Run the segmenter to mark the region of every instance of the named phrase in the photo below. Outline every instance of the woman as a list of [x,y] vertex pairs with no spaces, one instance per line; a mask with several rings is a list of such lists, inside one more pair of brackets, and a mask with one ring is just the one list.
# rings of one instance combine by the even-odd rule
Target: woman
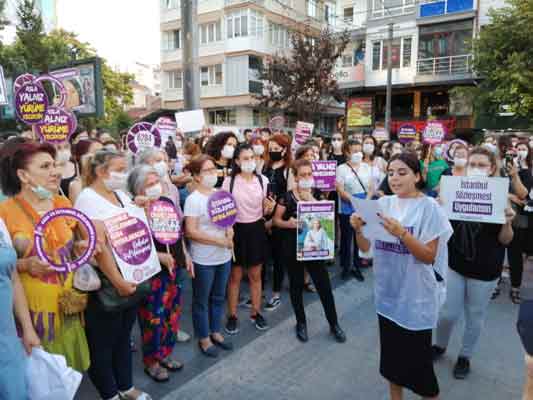
[[[29,356],[33,348],[41,345],[40,341],[32,324],[27,302],[16,268],[17,262],[17,254],[13,247],[9,233],[3,221],[0,219],[0,308],[5,313],[0,320],[0,334],[2,338],[0,342],[0,398],[7,400],[27,399],[26,363],[24,348]],[[12,309],[22,333],[22,341],[17,335],[17,329],[15,325],[15,320],[11,315]]]
[[[169,379],[169,371],[174,372],[183,369],[183,363],[174,360],[170,357],[177,341],[181,311],[181,284],[177,270],[186,267],[189,272],[193,272],[191,263],[181,238],[174,244],[167,246],[161,244],[153,237],[160,263],[164,268],[155,276],[151,280],[151,293],[141,303],[138,314],[139,323],[141,328],[143,359],[146,374],[157,382],[163,382]],[[165,196],[160,175],[156,169],[147,165],[140,165],[131,171],[128,178],[128,191],[136,198],[145,197],[150,200],[144,203],[147,214],[152,201],[159,200],[171,204],[179,210],[169,197]]]
[[256,166],[252,147],[246,143],[237,148],[232,166],[232,174],[224,180],[222,188],[234,196],[238,210],[237,215],[234,240],[235,261],[231,271],[228,288],[228,308],[229,314],[226,326],[226,333],[235,334],[239,331],[237,315],[237,306],[239,295],[240,284],[243,274],[243,268],[246,268],[250,285],[251,299],[252,304],[250,318],[252,322],[258,330],[268,330],[268,324],[260,313],[262,296],[261,277],[262,266],[266,260],[266,250],[267,240],[264,222],[264,216],[270,214],[273,210],[275,203],[271,198],[267,197],[267,191],[268,179],[262,175],[256,174]]
[[311,223],[311,229],[307,233],[304,240],[304,250],[312,251],[316,251],[327,250],[331,252],[333,251],[332,240],[328,237],[326,232],[321,225],[320,220],[314,219]]
[[[513,210],[509,208],[505,210],[506,221],[504,225],[459,221],[452,221],[454,232],[448,244],[450,270],[448,276],[447,292],[446,301],[441,311],[436,331],[436,342],[433,350],[435,359],[443,355],[447,348],[452,331],[461,314],[465,312],[465,327],[462,346],[454,370],[455,379],[465,379],[470,372],[470,359],[481,333],[491,296],[501,275],[504,246],[510,243],[513,237],[511,222],[514,216]],[[467,167],[467,176],[494,176],[498,173],[496,157],[486,148],[476,147],[470,154]]]
[[377,140],[373,136],[369,135],[365,135],[362,142],[363,156],[364,154],[363,162],[374,168],[373,175],[377,185],[380,183],[386,168],[386,163],[384,159],[378,155],[379,148]]
[[232,343],[224,338],[222,334],[222,321],[228,280],[231,269],[231,248],[233,248],[233,228],[223,229],[212,223],[208,214],[208,199],[215,192],[214,187],[217,181],[217,171],[214,160],[210,156],[203,155],[190,162],[189,167],[196,185],[195,191],[190,194],[185,203],[185,217],[186,235],[190,242],[191,257],[194,263],[195,275],[193,282],[193,299],[192,312],[195,335],[199,340],[198,345],[202,353],[209,357],[218,357],[217,347],[228,351],[233,349]]
[[231,174],[231,164],[238,142],[237,136],[232,132],[221,132],[210,138],[206,145],[205,153],[216,160],[216,166],[218,173],[218,178],[216,188],[220,188],[225,178]]
[[[104,147],[101,143],[95,140],[80,140],[74,145],[73,150],[73,155],[76,166],[77,171],[77,175],[81,177],[83,168],[88,157],[95,154],[95,152],[100,150]],[[69,189],[69,198],[74,205],[79,194],[83,188],[82,181],[81,179],[76,179],[71,182]]]
[[[465,144],[457,143],[451,155],[452,167],[447,169],[448,170],[443,171],[442,176],[467,176],[467,166],[469,153],[468,148]],[[438,193],[440,193],[440,181],[438,187],[434,190]]]
[[[105,309],[97,293],[90,296],[85,316],[87,337],[90,349],[91,365],[88,372],[91,380],[102,398],[116,400],[151,400],[149,395],[134,388],[132,376],[132,361],[130,345],[130,335],[137,313],[140,299],[124,308],[112,311]],[[96,257],[100,272],[107,278],[121,297],[129,297],[134,295],[137,289],[136,285],[125,280],[120,273],[112,252],[112,248],[107,238],[104,221],[123,213],[138,215],[140,210],[125,193],[127,182],[127,160],[123,154],[105,150],[101,150],[88,157],[83,175],[84,187],[77,200],[75,208],[86,214],[92,221],[96,228],[98,241],[102,244],[102,252]]]
[[328,272],[324,261],[297,261],[296,257],[297,225],[297,201],[316,201],[312,194],[313,179],[311,162],[303,159],[295,162],[292,168],[296,183],[297,189],[289,191],[285,196],[279,199],[274,218],[274,224],[281,230],[283,237],[283,250],[284,258],[288,263],[288,269],[291,301],[297,322],[296,329],[297,338],[304,343],[308,341],[306,318],[303,303],[304,277],[304,270],[307,270],[313,281],[323,306],[330,328],[331,333],[338,342],[344,342],[347,338],[339,325]]
[[[61,273],[54,271],[48,263],[41,261],[34,246],[35,226],[44,214],[58,208],[71,208],[71,203],[65,197],[56,195],[59,190],[60,174],[55,165],[56,150],[49,144],[25,143],[11,146],[2,155],[0,165],[3,172],[1,179],[2,189],[10,198],[0,204],[0,217],[4,220],[18,254],[17,268],[27,300],[33,324],[43,347],[48,352],[65,356],[68,365],[79,371],[85,371],[89,366],[89,351],[82,323],[82,309],[74,313],[65,313],[60,304],[72,291],[73,273]],[[69,256],[73,254],[76,225],[73,221],[63,218],[56,218],[47,225],[45,232],[45,252],[59,263],[59,252],[66,251]]]
[[[270,195],[275,199],[279,199],[286,195],[287,189],[287,182],[291,162],[292,154],[290,150],[290,139],[287,135],[281,134],[275,134],[270,139],[269,144],[268,165],[265,171],[265,175],[268,179],[270,183]],[[272,219],[269,219],[266,224],[267,231],[270,230],[270,243],[273,265],[273,277],[272,296],[265,305],[265,311],[272,311],[278,308],[281,304],[281,291],[284,279],[285,271],[285,264],[281,250],[282,242],[282,237],[278,228],[274,226]]]
[[331,142],[332,152],[328,156],[327,160],[333,160],[337,161],[338,166],[346,162],[346,157],[343,150],[344,141],[342,133],[335,133],[332,137]]
[[435,197],[435,190],[438,186],[442,174],[449,168],[448,164],[444,159],[443,149],[441,145],[432,146],[427,144],[423,145],[422,161],[421,159],[423,177],[426,182],[426,188],[429,196]]
[[63,196],[69,198],[72,202],[71,188],[79,178],[78,170],[75,163],[71,161],[72,156],[70,143],[67,140],[54,146],[56,150],[56,163],[61,173],[60,192]]
[[[340,247],[340,260],[342,271],[342,280],[348,280],[351,273],[360,282],[364,281],[364,277],[360,269],[361,265],[357,243],[354,239],[354,232],[350,224],[350,217],[354,210],[352,204],[352,198],[371,199],[374,191],[372,176],[372,169],[368,164],[363,162],[363,156],[361,143],[356,141],[351,140],[346,143],[344,150],[348,162],[337,167],[336,176],[336,190],[340,199],[339,206],[339,217],[341,234]],[[352,242],[353,244],[353,255],[354,259],[352,264]]]
[[362,229],[365,222],[356,214],[352,216],[351,223],[356,232],[357,243],[363,251],[369,251],[372,245],[374,257],[375,299],[379,322],[381,354],[380,361],[380,373],[389,381],[391,400],[402,399],[404,387],[425,398],[437,399],[439,388],[433,367],[431,342],[432,330],[437,322],[438,312],[442,299],[447,266],[447,242],[452,232],[447,216],[435,200],[424,195],[421,191],[423,187],[420,165],[415,155],[410,152],[391,157],[388,166],[389,183],[394,195],[380,198],[377,203],[384,230],[382,237],[367,238]]
[[254,152],[254,157],[256,164],[256,172],[259,174],[263,174],[265,169],[266,159],[265,147],[265,143],[260,137],[256,136],[251,139],[249,143],[251,144]]

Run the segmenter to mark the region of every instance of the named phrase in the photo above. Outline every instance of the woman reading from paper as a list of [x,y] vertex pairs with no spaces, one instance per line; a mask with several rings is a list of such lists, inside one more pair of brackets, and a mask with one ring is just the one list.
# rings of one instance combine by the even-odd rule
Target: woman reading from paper
[[447,216],[435,200],[424,195],[421,191],[424,185],[419,162],[414,154],[406,152],[392,157],[387,168],[389,183],[395,195],[380,198],[377,203],[384,230],[382,235],[372,238],[366,237],[363,228],[365,223],[357,214],[353,214],[350,221],[356,232],[356,239],[359,247],[366,252],[373,246],[374,258],[375,300],[379,323],[381,353],[380,372],[389,381],[392,400],[402,399],[402,389],[407,388],[425,398],[435,399],[440,392],[432,361],[432,330],[436,325],[443,294],[447,265],[447,242],[452,232]]

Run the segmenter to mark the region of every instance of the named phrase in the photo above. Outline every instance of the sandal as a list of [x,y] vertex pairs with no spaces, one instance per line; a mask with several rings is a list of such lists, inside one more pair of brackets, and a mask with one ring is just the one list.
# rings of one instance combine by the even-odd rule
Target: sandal
[[309,293],[316,293],[316,289],[311,282],[309,282],[304,284],[304,290]]
[[[160,365],[154,364],[153,366],[145,368],[144,371],[150,378],[156,382],[160,383],[165,382],[169,380],[169,377],[168,372],[166,368]],[[137,397],[133,398],[131,399],[137,399]],[[126,399],[130,399],[127,396]]]
[[513,304],[521,304],[521,302],[520,289],[516,288],[512,288],[510,292],[510,298]]
[[120,392],[119,390],[119,396],[121,400],[153,400],[151,396],[150,395],[135,388],[131,388],[131,389],[125,392]]
[[184,364],[178,361],[174,360],[170,358],[167,358],[159,362],[164,367],[169,371],[174,372],[181,370],[184,366]]
[[492,300],[496,299],[500,294],[501,292],[500,283],[501,285],[501,277],[497,285],[492,294],[491,299]]

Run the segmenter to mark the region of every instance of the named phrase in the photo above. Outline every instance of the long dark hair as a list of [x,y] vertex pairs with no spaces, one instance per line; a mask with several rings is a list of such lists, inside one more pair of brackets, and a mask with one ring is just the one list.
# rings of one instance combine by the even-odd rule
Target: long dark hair
[[397,160],[402,162],[407,165],[408,168],[411,169],[414,174],[419,174],[420,180],[416,184],[416,188],[419,190],[423,190],[425,187],[425,182],[422,175],[421,166],[416,153],[409,151],[405,151],[395,155],[391,157],[387,165],[387,170],[392,162]]
[[253,153],[253,146],[248,143],[243,143],[239,145],[238,145],[235,151],[234,156],[231,163],[231,179],[235,179],[236,176],[242,172],[240,167],[237,163],[236,161],[239,157],[242,152],[248,150],[252,151]]
[[238,139],[236,135],[232,132],[221,132],[211,137],[205,145],[205,153],[217,160],[221,159],[221,152],[224,146],[229,138],[234,138],[238,144]]

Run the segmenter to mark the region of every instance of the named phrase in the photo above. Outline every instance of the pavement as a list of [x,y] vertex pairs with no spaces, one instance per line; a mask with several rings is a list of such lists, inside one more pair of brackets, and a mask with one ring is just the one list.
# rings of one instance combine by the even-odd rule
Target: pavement
[[[294,329],[295,321],[286,289],[282,295],[283,306],[272,312],[264,314],[271,327],[268,331],[258,333],[248,320],[248,309],[239,309],[241,332],[232,337],[235,349],[214,360],[200,354],[195,341],[175,346],[174,356],[185,363],[184,371],[172,374],[170,381],[162,384],[155,383],[143,373],[140,352],[134,353],[134,382],[137,387],[151,394],[154,399],[171,400],[245,399],[262,400],[302,400],[345,399],[384,400],[389,398],[387,385],[379,373],[379,335],[373,299],[372,269],[365,270],[366,281],[362,283],[352,280],[345,282],[339,280],[337,267],[331,266],[330,271],[340,323],[349,338],[345,344],[336,343],[331,336],[317,294],[305,294],[306,310],[308,322],[309,342],[303,345],[295,338]],[[447,354],[435,365],[441,391],[441,399],[466,400],[505,400],[520,399],[524,376],[524,355],[515,327],[518,307],[509,301],[509,284],[507,279],[502,286],[502,295],[491,303],[485,327],[476,352],[471,361],[471,375],[464,381],[454,380],[452,370],[460,345],[463,327],[462,322],[456,327]],[[187,332],[192,333],[190,283],[185,286],[185,303],[181,326]],[[98,396],[86,376],[75,399],[82,400],[96,400]],[[525,294],[533,295],[533,263],[528,263],[524,276]],[[139,346],[139,332],[137,326],[131,336]],[[405,399],[419,398],[406,391]]]

